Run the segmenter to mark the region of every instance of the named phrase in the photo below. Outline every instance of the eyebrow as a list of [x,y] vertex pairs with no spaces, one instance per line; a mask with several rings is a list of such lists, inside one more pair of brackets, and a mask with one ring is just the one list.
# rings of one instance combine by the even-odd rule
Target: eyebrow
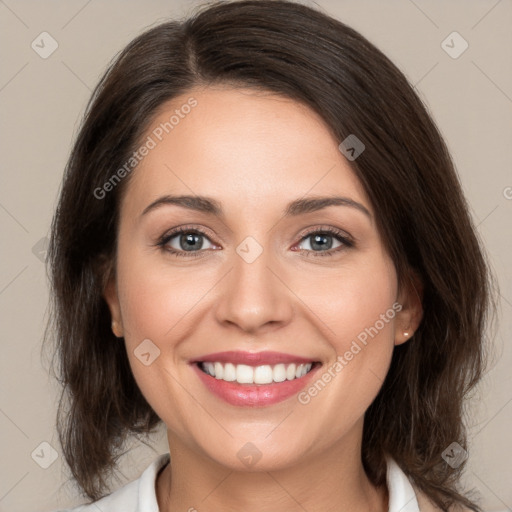
[[[343,206],[353,208],[365,214],[371,220],[372,216],[369,210],[362,204],[350,198],[338,196],[328,196],[326,197],[310,197],[298,199],[291,202],[287,205],[283,212],[283,217],[292,217],[317,211],[332,206]],[[142,216],[156,209],[165,205],[176,205],[187,209],[212,215],[221,218],[225,217],[221,204],[214,199],[204,196],[182,195],[165,195],[155,200],[144,209],[141,215]]]

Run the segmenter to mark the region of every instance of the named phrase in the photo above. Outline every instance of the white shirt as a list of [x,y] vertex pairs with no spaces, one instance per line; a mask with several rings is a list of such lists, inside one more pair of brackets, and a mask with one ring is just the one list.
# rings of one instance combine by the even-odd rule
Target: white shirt
[[[170,460],[170,454],[166,453],[161,455],[149,466],[145,470],[139,478],[131,482],[109,495],[91,504],[82,505],[71,509],[63,510],[58,512],[159,512],[155,490],[156,478],[160,469],[164,467]],[[420,512],[415,492],[408,478],[392,459],[388,459],[386,479],[389,495],[389,512]]]

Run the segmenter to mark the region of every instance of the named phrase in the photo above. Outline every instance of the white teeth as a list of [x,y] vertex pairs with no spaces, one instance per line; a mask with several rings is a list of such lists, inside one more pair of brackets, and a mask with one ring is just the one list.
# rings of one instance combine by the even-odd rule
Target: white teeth
[[271,365],[262,365],[264,366],[259,366],[255,368],[254,373],[254,379],[255,383],[260,384],[270,384],[273,380],[273,373]]
[[239,364],[241,365],[236,365],[236,381],[239,383],[245,383],[250,384],[254,383],[254,370],[252,366],[245,365]]
[[224,369],[222,364],[218,362],[215,362],[214,364],[215,378],[219,379],[223,379]]
[[286,378],[286,369],[284,364],[276,364],[273,370],[273,380],[276,382],[282,382],[287,379]]
[[289,364],[286,370],[286,376],[287,380],[292,380],[295,378],[296,366],[295,364]]
[[227,363],[224,365],[224,369],[223,380],[230,381],[234,381],[236,380],[236,376],[237,374],[235,365],[231,363]]
[[211,362],[205,362],[204,364],[203,362],[203,367],[206,372],[207,373],[212,376],[215,376],[215,371],[214,364]]
[[217,379],[231,382],[235,381],[241,384],[269,384],[273,382],[282,382],[286,380],[293,380],[301,377],[307,374],[312,368],[312,363],[295,365],[294,363],[290,364],[263,365],[255,367],[243,364],[235,365],[231,363],[211,362],[203,362],[200,367],[208,374]]

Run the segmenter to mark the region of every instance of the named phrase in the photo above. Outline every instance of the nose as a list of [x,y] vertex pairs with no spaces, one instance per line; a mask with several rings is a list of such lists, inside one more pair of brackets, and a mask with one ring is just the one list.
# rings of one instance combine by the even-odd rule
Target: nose
[[217,304],[216,312],[217,320],[222,324],[237,328],[252,335],[280,328],[289,323],[293,315],[293,293],[286,285],[286,280],[270,250],[265,248],[262,253],[253,261],[244,257],[242,252],[233,254],[233,265],[231,270],[221,283],[221,290]]

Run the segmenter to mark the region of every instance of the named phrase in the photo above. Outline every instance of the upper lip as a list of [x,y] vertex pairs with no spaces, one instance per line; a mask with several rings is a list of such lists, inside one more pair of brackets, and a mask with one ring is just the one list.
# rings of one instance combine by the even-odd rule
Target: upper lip
[[235,365],[239,364],[243,364],[251,366],[269,365],[273,365],[281,363],[286,364],[294,363],[305,364],[315,362],[315,359],[301,357],[296,355],[271,351],[250,352],[244,351],[224,351],[205,355],[193,359],[189,363],[208,362],[214,362],[231,363]]

